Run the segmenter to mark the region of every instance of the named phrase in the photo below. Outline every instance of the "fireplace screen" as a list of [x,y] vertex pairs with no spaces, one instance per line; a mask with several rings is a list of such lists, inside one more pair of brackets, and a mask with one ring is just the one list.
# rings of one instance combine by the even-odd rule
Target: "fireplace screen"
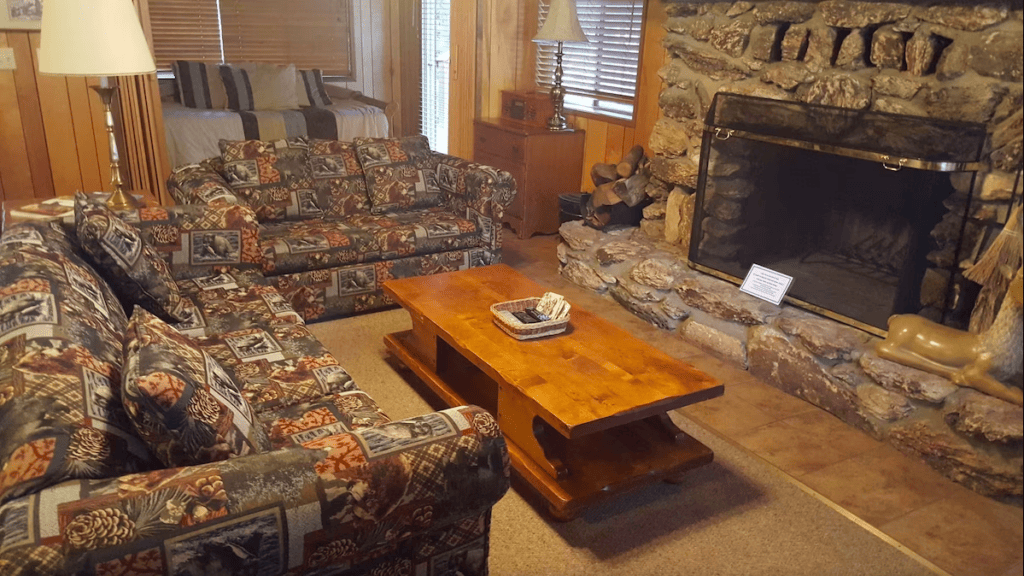
[[[956,278],[955,264],[942,270],[928,259],[929,253],[938,249],[932,233],[938,225],[957,230],[954,251],[958,253],[964,213],[969,213],[970,195],[958,197],[950,182],[950,172],[976,172],[985,137],[985,126],[781,101],[721,93],[716,95],[706,121],[689,258],[693,267],[739,283],[754,264],[794,277],[788,300],[881,335],[891,313],[920,313],[922,281],[928,268],[934,268],[941,278]],[[946,321],[955,301],[952,281],[946,283],[938,313]]]

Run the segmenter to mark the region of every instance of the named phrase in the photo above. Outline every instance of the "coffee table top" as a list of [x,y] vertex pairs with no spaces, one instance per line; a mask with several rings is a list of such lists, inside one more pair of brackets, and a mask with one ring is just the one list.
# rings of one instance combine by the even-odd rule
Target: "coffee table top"
[[445,341],[501,385],[514,386],[525,399],[533,404],[537,414],[567,438],[584,435],[721,395],[724,387],[714,378],[658,350],[611,323],[591,314],[573,302],[567,332],[535,340],[517,341],[495,326],[489,307],[497,302],[542,295],[548,290],[505,265],[494,265],[461,271],[387,281],[383,288],[418,321],[431,324]]

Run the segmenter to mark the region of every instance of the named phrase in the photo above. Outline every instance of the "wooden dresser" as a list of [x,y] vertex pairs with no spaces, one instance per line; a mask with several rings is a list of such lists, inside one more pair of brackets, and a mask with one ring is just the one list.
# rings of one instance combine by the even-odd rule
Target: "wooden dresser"
[[525,239],[538,232],[552,234],[557,232],[559,225],[559,213],[558,194],[579,193],[581,184],[585,132],[581,130],[550,131],[546,128],[525,126],[497,119],[477,119],[474,123],[474,161],[511,172],[517,184],[517,193],[512,204],[505,212],[505,219],[516,232],[518,237]]

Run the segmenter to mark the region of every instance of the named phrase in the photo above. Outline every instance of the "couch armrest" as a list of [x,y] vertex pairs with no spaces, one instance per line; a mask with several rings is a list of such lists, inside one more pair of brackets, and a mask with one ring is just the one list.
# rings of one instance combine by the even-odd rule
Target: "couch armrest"
[[493,231],[489,236],[489,249],[500,250],[501,236],[500,232],[504,209],[510,205],[516,193],[516,182],[510,173],[488,166],[474,163],[457,157],[434,152],[434,156],[437,160],[437,175],[438,183],[444,193],[444,204],[456,214],[464,214],[467,218],[480,220],[484,226],[491,226]]
[[386,552],[405,539],[490,509],[509,488],[507,448],[492,416],[478,407],[459,407],[381,426],[319,439],[324,448],[293,448],[197,466],[162,470],[110,479],[70,481],[7,503],[0,510],[5,530],[0,532],[0,574],[25,576],[73,573],[128,573],[131,566],[169,566],[168,573],[187,571],[182,562],[249,560],[260,563],[260,574],[281,574],[292,568],[301,573],[357,562]]
[[212,204],[183,204],[167,207],[144,208],[139,211],[139,220],[135,223],[146,239],[167,261],[174,279],[194,278],[234,270],[251,270],[262,273],[264,258],[259,242],[259,227],[254,211],[247,206],[229,204],[215,200]]
[[205,160],[198,164],[192,164],[179,167],[172,172],[167,182],[168,191],[178,204],[215,204],[219,203],[234,204],[245,204],[236,195],[229,184],[218,170],[216,165],[220,158]]

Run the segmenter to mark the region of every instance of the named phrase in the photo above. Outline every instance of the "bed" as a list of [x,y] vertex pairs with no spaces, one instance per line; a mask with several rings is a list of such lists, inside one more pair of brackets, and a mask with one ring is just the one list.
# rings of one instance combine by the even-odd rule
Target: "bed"
[[254,139],[271,140],[301,136],[349,141],[357,137],[389,137],[388,104],[357,94],[353,97],[337,100],[325,107],[308,107],[291,110],[262,110],[243,112],[227,110],[188,108],[177,102],[163,102],[163,116],[168,152],[172,168],[220,155],[219,139],[233,140]]

